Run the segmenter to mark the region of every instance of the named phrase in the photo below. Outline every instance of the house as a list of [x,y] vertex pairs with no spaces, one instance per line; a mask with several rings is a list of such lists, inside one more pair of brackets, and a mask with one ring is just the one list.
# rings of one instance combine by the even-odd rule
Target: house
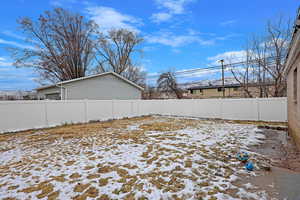
[[[155,99],[177,99],[177,97],[175,93],[173,92],[165,91],[161,91],[154,89],[150,90],[152,89],[148,89],[143,92],[142,98],[146,100]],[[183,93],[183,98],[185,98],[185,94],[187,93]]]
[[[207,85],[203,86],[196,86],[188,88],[190,95],[190,97],[195,98],[218,98],[223,97],[223,89],[222,85]],[[224,87],[225,93],[225,97],[230,98],[246,97],[245,92],[245,91],[242,85],[238,84],[225,84]],[[255,97],[259,97],[259,85],[254,83],[250,84],[248,84],[248,90],[254,98]],[[264,88],[265,86],[269,91],[273,89],[273,88],[272,84],[264,84]]]
[[299,9],[293,34],[285,64],[285,70],[284,72],[286,77],[287,83],[287,88],[288,108],[288,120],[289,134],[292,135],[299,149],[300,149],[300,9]]
[[35,100],[37,99],[36,92],[34,91],[0,91],[0,101],[4,101],[19,100]]
[[37,93],[38,99],[65,100],[78,100],[82,99],[99,100],[107,100],[116,99],[120,100],[135,99],[141,99],[143,88],[116,73],[112,72],[103,73],[84,77],[83,77],[56,83],[57,84],[41,87],[36,89]]

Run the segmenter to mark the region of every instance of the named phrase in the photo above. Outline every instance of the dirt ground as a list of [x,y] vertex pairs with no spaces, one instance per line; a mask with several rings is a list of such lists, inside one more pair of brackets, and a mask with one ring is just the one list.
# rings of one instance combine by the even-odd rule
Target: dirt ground
[[[215,120],[204,120],[193,118],[167,117],[160,116],[148,116],[143,117],[85,124],[71,125],[47,129],[5,134],[0,135],[0,199],[72,199],[76,200],[95,199],[204,199],[212,200],[219,199],[280,199],[288,190],[283,187],[286,179],[281,177],[275,178],[282,172],[279,167],[285,166],[297,171],[297,165],[292,158],[297,155],[291,146],[285,145],[281,146],[276,142],[285,134],[280,131],[258,129],[255,123],[234,122]],[[248,152],[251,160],[255,165],[254,171],[247,171],[243,163],[237,160],[236,154],[242,151]],[[271,166],[271,172],[266,171],[265,166],[269,163],[277,168]],[[258,125],[268,125],[263,122]],[[285,192],[279,194],[280,189]],[[283,180],[277,183],[276,179]]]
[[296,147],[292,139],[288,135],[286,131],[278,131],[278,130],[262,128],[262,132],[265,136],[265,140],[262,144],[256,145],[250,148],[252,152],[256,152],[269,158],[270,171],[263,172],[258,176],[247,179],[246,182],[248,181],[257,186],[267,191],[269,195],[277,199],[296,200],[300,200],[300,153]]

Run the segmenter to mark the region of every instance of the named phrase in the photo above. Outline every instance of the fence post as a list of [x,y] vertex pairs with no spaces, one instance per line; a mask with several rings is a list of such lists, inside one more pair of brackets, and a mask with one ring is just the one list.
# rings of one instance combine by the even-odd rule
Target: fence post
[[111,108],[112,112],[112,119],[115,119],[114,114],[114,100],[111,100],[112,106]]
[[85,119],[86,124],[88,121],[88,104],[87,106],[88,102],[87,101],[89,100],[85,99],[84,101],[84,105]]
[[137,116],[140,116],[139,107],[140,100],[138,100],[136,101],[137,111]]
[[192,99],[193,105],[193,109],[192,114],[193,112],[193,117],[197,117],[198,108],[197,101],[194,100],[196,99]]
[[47,128],[49,125],[48,119],[48,115],[47,108],[48,110],[47,105],[48,101],[46,100],[43,102],[44,104],[45,120],[46,126]]
[[221,120],[222,118],[223,120],[223,101],[226,99],[222,98],[224,99],[220,98],[219,97],[220,106],[219,104],[220,108],[220,116],[219,114]]
[[257,121],[260,121],[261,120],[260,113],[259,99],[256,97],[256,101],[257,115]]
[[131,107],[131,116],[129,117],[133,117],[134,116],[133,111],[133,101],[130,101]]

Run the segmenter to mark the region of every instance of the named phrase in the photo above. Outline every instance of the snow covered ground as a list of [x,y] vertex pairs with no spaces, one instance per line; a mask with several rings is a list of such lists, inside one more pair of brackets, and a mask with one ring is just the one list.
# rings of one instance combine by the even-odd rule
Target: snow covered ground
[[[0,135],[0,199],[74,199],[78,200],[85,199],[207,199],[270,199],[267,194],[249,183],[239,186],[235,185],[236,180],[255,175],[259,167],[253,172],[247,172],[244,167],[236,158],[237,151],[247,151],[249,145],[259,144],[264,138],[255,125],[247,124],[237,124],[219,121],[157,116],[152,116],[81,125],[74,125],[42,130]],[[252,161],[257,164],[263,159],[260,155],[249,152]]]

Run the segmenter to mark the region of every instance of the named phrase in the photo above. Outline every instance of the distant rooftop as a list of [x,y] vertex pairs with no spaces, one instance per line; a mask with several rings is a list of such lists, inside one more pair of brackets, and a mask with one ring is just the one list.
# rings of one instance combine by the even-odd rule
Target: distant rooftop
[[[205,86],[199,85],[201,86],[196,86],[188,88],[186,89],[190,90],[203,89],[215,89],[224,87],[221,85],[203,85]],[[238,83],[233,83],[235,84],[226,84],[225,83],[224,88],[235,88],[242,87],[242,85]],[[248,85],[252,87],[255,87],[260,85],[257,83],[249,83]],[[271,83],[266,83],[263,85],[274,85]]]
[[105,73],[101,73],[87,76],[73,79],[68,80],[59,82],[55,84],[44,86],[35,89],[37,90],[37,91],[45,89],[54,87],[58,87],[64,84],[66,84],[72,82],[84,80],[101,76],[104,76],[110,74],[115,76],[121,79],[131,85],[141,90],[145,90],[142,87],[129,80],[118,74],[114,72],[103,72]]

